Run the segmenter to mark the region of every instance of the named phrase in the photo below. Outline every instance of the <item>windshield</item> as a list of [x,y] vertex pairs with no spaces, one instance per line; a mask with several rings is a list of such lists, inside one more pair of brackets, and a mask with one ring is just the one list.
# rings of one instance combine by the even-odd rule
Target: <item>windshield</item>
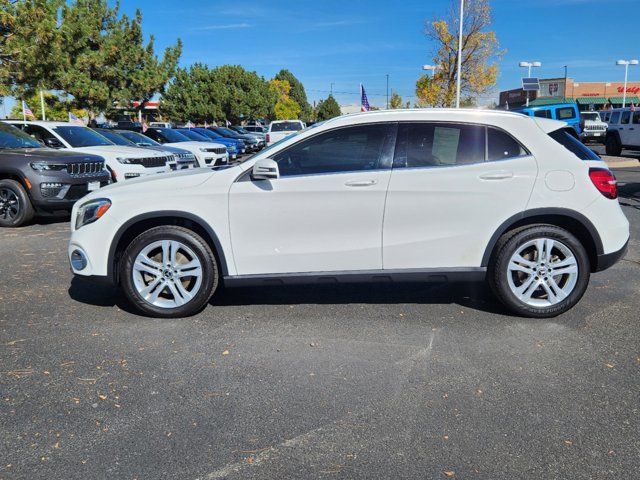
[[231,137],[238,135],[238,133],[226,128],[218,128],[217,131],[219,131],[221,134],[226,135],[233,136]]
[[118,131],[117,133],[122,136],[126,138],[135,144],[139,146],[158,146],[161,145],[148,137],[137,132],[129,131]]
[[0,122],[0,148],[4,149],[23,148],[39,148],[43,146],[30,136],[13,126],[2,122]]
[[271,132],[294,131],[298,131],[302,130],[302,124],[299,122],[280,122],[276,123],[271,123]]
[[126,146],[135,146],[135,143],[115,132],[104,129],[97,130],[97,132],[109,140],[113,143],[117,145]]
[[101,135],[86,127],[78,126],[57,126],[52,129],[65,140],[72,147],[112,146],[113,143]]
[[169,143],[176,143],[190,141],[190,139],[181,133],[173,129],[152,129],[156,132],[162,136]]
[[179,132],[180,133],[192,140],[202,142],[209,141],[209,139],[202,135],[198,133],[192,131],[188,129],[180,129]]
[[249,132],[243,128],[238,126],[233,128],[235,129],[234,130],[240,133],[246,134],[250,134],[252,132]]
[[196,132],[197,133],[212,140],[216,140],[221,138],[221,136],[209,130],[203,128],[199,128],[195,130]]
[[582,120],[596,121],[600,121],[600,118],[598,114],[598,113],[593,112],[595,113],[581,113]]

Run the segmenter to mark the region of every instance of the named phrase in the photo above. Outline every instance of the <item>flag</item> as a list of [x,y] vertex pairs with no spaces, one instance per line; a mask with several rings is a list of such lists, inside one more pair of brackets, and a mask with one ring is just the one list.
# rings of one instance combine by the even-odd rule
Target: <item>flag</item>
[[28,118],[35,120],[36,118],[32,111],[28,106],[24,100],[22,102],[22,106],[23,116],[25,119]]
[[509,105],[507,100],[505,103],[505,110],[509,110]]
[[208,129],[209,125],[208,127],[208,124],[206,120],[204,123],[204,128],[207,129]]
[[148,126],[146,122],[144,120],[142,123],[142,132],[144,133],[148,130]]
[[365,112],[370,110],[370,106],[367,97],[363,84],[360,85],[361,91],[361,112]]
[[186,129],[187,128],[189,129],[194,128],[195,125],[189,120],[186,125]]
[[635,112],[636,110],[635,102],[634,104],[632,101],[630,109],[631,112]]
[[72,113],[70,111],[68,114],[69,122],[71,123],[75,123],[75,124],[84,126],[85,125],[83,121]]
[[231,122],[230,122],[227,120],[225,120],[225,124],[227,128],[228,127],[231,126]]

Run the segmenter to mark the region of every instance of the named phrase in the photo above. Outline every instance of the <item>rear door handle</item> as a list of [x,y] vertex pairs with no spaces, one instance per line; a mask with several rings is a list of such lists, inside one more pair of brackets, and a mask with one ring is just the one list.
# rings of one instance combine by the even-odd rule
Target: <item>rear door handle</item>
[[493,171],[495,172],[490,172],[480,175],[479,179],[486,180],[501,180],[513,178],[514,175],[513,172],[505,171]]
[[375,185],[378,182],[375,180],[355,180],[351,181],[347,181],[344,186],[353,187],[366,187]]

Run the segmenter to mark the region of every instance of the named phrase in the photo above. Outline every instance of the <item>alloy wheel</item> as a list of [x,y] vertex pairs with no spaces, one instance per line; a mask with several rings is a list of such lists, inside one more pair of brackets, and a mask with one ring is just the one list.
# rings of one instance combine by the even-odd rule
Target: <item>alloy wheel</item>
[[18,215],[20,210],[20,206],[19,202],[18,197],[14,191],[3,187],[0,191],[0,218],[7,220],[11,220],[15,219]]
[[132,271],[133,283],[140,297],[148,303],[157,307],[169,309],[180,307],[193,299],[201,288],[203,277],[203,270],[201,262],[191,248],[178,241],[172,240],[160,240],[152,243],[143,248],[136,257]]
[[512,293],[522,302],[528,305],[540,308],[558,304],[568,297],[575,288],[579,275],[578,262],[574,254],[568,246],[558,240],[544,237],[531,240],[520,246],[511,257],[507,266],[507,280]]

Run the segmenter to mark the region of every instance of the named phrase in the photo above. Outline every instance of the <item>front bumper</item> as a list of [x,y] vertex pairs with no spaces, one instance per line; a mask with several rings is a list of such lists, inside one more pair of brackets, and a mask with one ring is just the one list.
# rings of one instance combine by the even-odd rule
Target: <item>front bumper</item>
[[105,172],[99,175],[91,175],[75,177],[68,176],[55,178],[55,176],[43,176],[33,177],[29,179],[32,186],[29,190],[29,195],[33,205],[39,211],[47,212],[66,211],[70,211],[75,203],[91,191],[108,185],[111,181],[109,174]]

